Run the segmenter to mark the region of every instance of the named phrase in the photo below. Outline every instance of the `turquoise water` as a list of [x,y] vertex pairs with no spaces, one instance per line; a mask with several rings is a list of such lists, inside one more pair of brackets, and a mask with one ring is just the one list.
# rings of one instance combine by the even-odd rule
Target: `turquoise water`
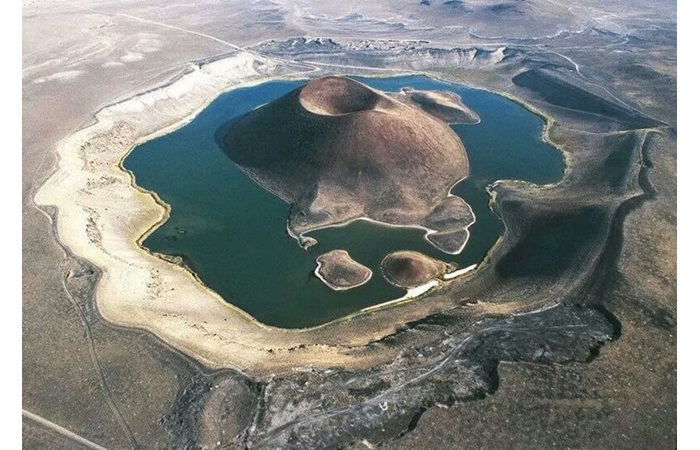
[[[182,256],[203,282],[229,302],[246,311],[263,323],[286,328],[298,328],[317,325],[401,296],[405,292],[388,284],[379,273],[379,261],[392,251],[411,249],[465,267],[480,261],[503,232],[503,224],[489,209],[486,186],[497,179],[517,179],[543,184],[557,181],[564,173],[563,155],[542,141],[543,120],[516,103],[496,94],[432,80],[421,75],[389,78],[355,78],[377,89],[396,92],[405,87],[428,90],[450,90],[460,95],[464,103],[477,112],[482,119],[479,125],[454,125],[453,129],[465,143],[469,155],[470,177],[456,186],[452,192],[465,199],[473,208],[477,221],[470,229],[471,237],[465,249],[458,255],[447,255],[432,247],[423,237],[423,232],[415,229],[391,228],[360,221],[338,228],[330,228],[309,233],[320,242],[306,251],[286,234],[286,221],[289,205],[263,189],[246,176],[219,148],[215,139],[217,129],[231,120],[300,86],[303,81],[273,81],[223,94],[187,125],[171,133],[136,147],[123,163],[126,168],[134,173],[137,184],[156,193],[172,207],[170,219],[145,240],[144,245],[152,251]],[[317,255],[339,248],[347,250],[354,259],[372,269],[375,274],[366,285],[344,292],[332,291],[313,275]]]

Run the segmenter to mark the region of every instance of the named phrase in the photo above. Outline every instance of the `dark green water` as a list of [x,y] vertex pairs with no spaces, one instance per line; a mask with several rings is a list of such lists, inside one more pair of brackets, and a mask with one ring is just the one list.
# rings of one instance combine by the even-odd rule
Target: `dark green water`
[[[406,76],[390,78],[356,78],[374,88],[395,92],[407,86],[417,89],[450,90],[460,95],[465,103],[479,114],[482,120],[479,125],[457,125],[453,127],[469,151],[470,177],[453,189],[453,193],[464,198],[472,207],[478,221],[470,228],[471,238],[460,255],[447,255],[432,247],[424,238],[421,230],[392,228],[360,221],[342,227],[325,229],[309,234],[320,242],[305,252],[286,234],[286,219],[289,206],[254,183],[220,150],[215,139],[216,130],[227,122],[300,86],[301,81],[273,81],[223,94],[187,125],[169,134],[138,146],[124,161],[124,166],[134,173],[138,185],[155,192],[173,208],[170,219],[145,240],[144,246],[159,253],[185,256],[188,263],[204,282],[228,301],[246,311],[263,323],[286,328],[300,328],[324,323],[364,308],[402,296],[405,292],[386,283],[378,269],[380,260],[390,252],[407,249],[415,250],[465,267],[480,261],[502,233],[504,227],[488,208],[487,185],[498,179],[518,179],[543,184],[561,179],[565,167],[562,155],[542,141],[543,120],[512,101],[492,93],[435,81],[423,76]],[[354,259],[372,269],[375,274],[367,284],[346,292],[334,292],[313,275],[316,256],[336,248],[347,250]]]

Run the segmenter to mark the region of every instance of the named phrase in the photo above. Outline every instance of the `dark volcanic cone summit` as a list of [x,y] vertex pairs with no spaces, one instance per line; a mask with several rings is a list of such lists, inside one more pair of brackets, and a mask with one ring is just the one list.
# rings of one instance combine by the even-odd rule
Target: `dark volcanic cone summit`
[[372,110],[378,107],[391,105],[383,96],[366,86],[347,78],[337,77],[327,77],[314,80],[306,84],[299,93],[299,100],[303,108],[312,113],[322,115],[343,115]]
[[246,173],[265,188],[291,204],[288,226],[289,232],[304,242],[301,235],[312,230],[361,218],[366,218],[393,225],[420,226],[436,232],[464,236],[460,239],[443,240],[432,244],[451,254],[460,251],[468,237],[465,230],[473,221],[471,209],[463,200],[448,195],[452,186],[468,175],[467,153],[461,141],[445,121],[424,111],[423,106],[397,100],[396,95],[382,93],[351,79],[343,77],[325,77],[314,80],[282,97],[251,112],[233,124],[224,137],[224,150]]

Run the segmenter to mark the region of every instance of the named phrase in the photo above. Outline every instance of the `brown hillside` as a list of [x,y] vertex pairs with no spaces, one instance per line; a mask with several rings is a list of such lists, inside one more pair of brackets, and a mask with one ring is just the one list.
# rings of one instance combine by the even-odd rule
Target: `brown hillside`
[[[459,232],[472,222],[471,209],[460,199],[448,196],[451,186],[468,175],[467,153],[461,141],[445,121],[423,111],[423,105],[403,102],[346,77],[326,77],[316,79],[280,98],[249,113],[234,124],[224,137],[225,151],[240,167],[262,186],[291,204],[288,227],[290,233],[299,238],[305,233],[325,226],[344,223],[359,218],[366,218],[393,225],[420,226],[439,232],[465,236],[461,243],[453,239],[433,243],[443,250],[452,253],[460,250],[468,234]],[[429,96],[425,96],[425,104],[430,107]],[[439,96],[440,102],[445,102],[445,96]]]
[[410,288],[424,284],[431,280],[442,276],[452,270],[454,266],[427,256],[418,252],[408,251],[398,251],[388,255],[381,261],[381,267],[382,273],[387,281],[396,286],[406,288]]

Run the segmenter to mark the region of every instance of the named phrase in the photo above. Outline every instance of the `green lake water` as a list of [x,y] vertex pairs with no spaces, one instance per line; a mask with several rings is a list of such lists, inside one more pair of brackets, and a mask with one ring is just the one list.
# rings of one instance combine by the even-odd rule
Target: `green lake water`
[[[216,132],[222,125],[302,85],[303,81],[272,81],[223,94],[186,126],[136,147],[124,162],[125,168],[133,172],[138,185],[155,192],[172,207],[170,219],[145,240],[144,245],[154,252],[182,256],[203,282],[232,304],[244,310],[265,324],[288,328],[300,328],[321,324],[367,307],[401,297],[406,292],[387,284],[379,270],[380,260],[390,252],[410,249],[465,267],[479,262],[503,232],[503,224],[489,209],[486,186],[498,179],[518,179],[543,184],[558,181],[564,172],[563,155],[542,141],[543,119],[514,102],[493,93],[436,81],[423,76],[404,76],[389,78],[355,78],[379,90],[397,92],[403,87],[426,90],[449,90],[460,95],[464,103],[481,116],[479,125],[454,125],[453,129],[466,144],[470,166],[470,176],[451,191],[471,204],[477,221],[470,229],[471,237],[464,250],[458,255],[446,255],[425,241],[423,230],[387,227],[362,221],[309,233],[320,242],[305,251],[285,232],[289,205],[260,187],[239,169],[217,145]],[[345,249],[357,261],[371,268],[375,274],[366,285],[344,292],[334,292],[313,275],[316,257],[333,249]]]

